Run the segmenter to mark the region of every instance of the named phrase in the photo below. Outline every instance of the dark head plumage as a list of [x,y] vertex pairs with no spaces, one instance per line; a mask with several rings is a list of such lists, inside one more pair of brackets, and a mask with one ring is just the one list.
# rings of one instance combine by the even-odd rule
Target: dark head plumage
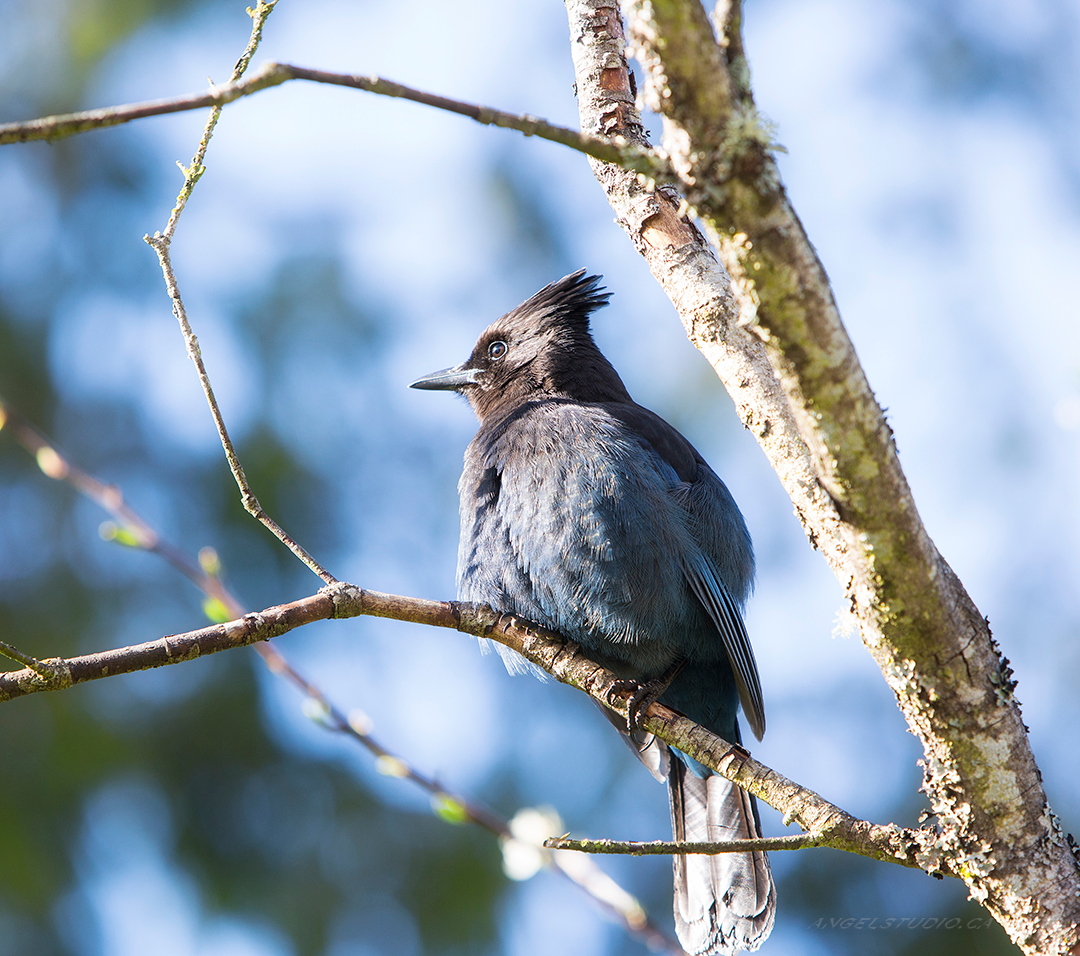
[[541,397],[564,397],[583,402],[631,401],[616,371],[599,351],[589,330],[590,313],[607,304],[611,294],[599,286],[602,276],[588,276],[583,268],[547,286],[490,325],[479,338],[469,359],[465,363],[427,376],[411,384],[417,388],[454,390],[466,395],[481,421]]

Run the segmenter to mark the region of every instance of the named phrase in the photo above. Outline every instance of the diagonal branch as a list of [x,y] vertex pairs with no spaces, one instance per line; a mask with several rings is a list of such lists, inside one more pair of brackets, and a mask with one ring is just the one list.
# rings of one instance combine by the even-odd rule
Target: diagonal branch
[[0,640],[0,655],[4,656],[21,664],[47,680],[62,677],[62,673],[54,664],[46,663],[20,651],[6,642]]
[[[241,502],[246,511],[262,524],[295,554],[303,563],[326,583],[333,583],[337,580],[327,571],[264,510],[249,483],[230,436],[203,361],[197,337],[191,327],[172,266],[169,251],[170,238],[162,233],[143,237],[157,254],[166,284],[166,289],[171,300],[173,313],[179,323],[189,357],[193,362],[231,471],[241,494]],[[170,226],[175,225],[177,215],[187,198],[182,194],[170,220]],[[194,181],[189,170],[185,189]]]
[[[202,162],[221,113],[222,104],[214,103],[192,162],[187,169],[178,163],[185,176],[185,181],[161,238],[166,249],[193,189],[204,171]],[[260,43],[265,23],[278,0],[258,0],[256,9],[246,8],[252,20],[252,30],[245,50],[234,66],[228,86],[234,86],[240,81]]]
[[224,590],[217,578],[207,574],[177,548],[161,538],[155,530],[126,503],[122,492],[117,486],[106,484],[73,463],[60,453],[55,446],[17,411],[0,399],[0,427],[9,430],[17,442],[33,456],[42,472],[52,479],[67,482],[85,497],[93,501],[119,521],[119,526],[103,526],[102,535],[121,544],[136,547],[161,557],[209,596],[221,602],[231,617],[239,617],[244,611]]
[[[67,659],[51,659],[44,662],[61,676],[52,678],[28,669],[0,674],[0,702],[39,692],[60,690],[82,682],[183,661],[272,638],[317,620],[369,615],[452,629],[502,643],[563,682],[577,688],[626,717],[627,699],[612,695],[620,681],[617,675],[586,657],[578,647],[545,629],[499,613],[485,605],[433,601],[365,590],[343,582],[323,588],[313,596],[246,615],[238,620],[128,647]],[[653,703],[645,713],[642,727],[755,795],[803,827],[817,844],[944,875],[959,875],[933,831],[877,825],[860,820],[755,760],[743,747],[731,744],[664,705]]]
[[[898,460],[892,438],[838,314],[826,274],[784,192],[774,160],[771,128],[755,111],[741,35],[741,4],[736,0],[717,3],[718,41],[699,0],[633,0],[627,3],[630,48],[645,72],[644,100],[664,119],[664,151],[679,176],[682,196],[666,188],[651,194],[622,169],[594,161],[594,170],[626,230],[679,311],[690,337],[711,361],[788,491],[813,545],[821,550],[844,587],[865,639],[927,755],[925,788],[949,838],[937,848],[1016,941],[1030,951],[1065,952],[1080,939],[1080,872],[1047,802],[1025,732],[1009,672],[981,615],[925,532]],[[647,149],[630,89],[623,21],[614,0],[567,0],[583,130],[623,136]],[[689,216],[696,216],[709,240],[704,239]]]

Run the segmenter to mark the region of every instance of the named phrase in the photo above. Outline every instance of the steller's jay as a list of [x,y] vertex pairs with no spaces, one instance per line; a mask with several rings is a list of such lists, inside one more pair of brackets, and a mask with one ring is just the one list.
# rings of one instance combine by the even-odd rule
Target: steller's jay
[[[679,431],[634,401],[591,337],[588,316],[610,298],[594,277],[581,270],[551,284],[487,328],[466,363],[420,378],[411,387],[459,391],[468,399],[481,424],[468,448],[459,485],[461,529],[457,571],[459,596],[541,624],[580,644],[589,655],[638,687],[640,696],[663,689],[658,699],[735,744],[741,741],[736,715],[740,700],[751,729],[760,740],[766,724],[755,660],[741,616],[755,570],[752,546],[742,515],[724,484]],[[765,853],[674,856],[676,930],[682,946],[691,954],[731,953],[758,948],[772,929],[776,895]],[[746,839],[761,835],[755,802],[748,793],[607,711],[654,777],[667,779],[675,839],[691,841]],[[525,662],[506,650],[512,671]]]

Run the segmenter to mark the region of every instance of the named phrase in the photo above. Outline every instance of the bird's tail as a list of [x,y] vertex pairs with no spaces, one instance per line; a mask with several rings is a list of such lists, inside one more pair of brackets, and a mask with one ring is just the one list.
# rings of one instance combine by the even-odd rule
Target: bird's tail
[[[674,856],[674,908],[677,936],[688,954],[731,954],[746,950],[756,950],[771,932],[775,914],[775,890],[766,853],[734,853]],[[672,753],[668,781],[675,840],[713,842],[760,837],[760,829],[751,795],[718,775],[699,777]]]

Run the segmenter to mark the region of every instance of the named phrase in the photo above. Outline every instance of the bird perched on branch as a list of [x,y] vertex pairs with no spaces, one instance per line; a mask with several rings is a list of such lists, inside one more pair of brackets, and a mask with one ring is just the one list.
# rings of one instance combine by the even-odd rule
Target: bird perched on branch
[[[636,698],[647,705],[650,694],[734,744],[741,740],[736,714],[740,702],[752,731],[760,740],[766,724],[755,659],[740,613],[753,583],[754,557],[745,521],[726,487],[686,439],[657,415],[636,404],[591,337],[588,317],[609,299],[596,277],[581,270],[551,284],[489,326],[465,363],[420,378],[411,387],[457,391],[467,397],[481,424],[468,448],[459,485],[461,528],[458,562],[458,598],[486,604],[558,631],[637,688]],[[732,953],[757,948],[772,930],[776,893],[765,853],[674,856],[676,929],[681,943],[690,954]],[[675,839],[701,842],[753,838],[761,834],[752,796],[613,713],[607,712],[653,775],[668,782]]]

